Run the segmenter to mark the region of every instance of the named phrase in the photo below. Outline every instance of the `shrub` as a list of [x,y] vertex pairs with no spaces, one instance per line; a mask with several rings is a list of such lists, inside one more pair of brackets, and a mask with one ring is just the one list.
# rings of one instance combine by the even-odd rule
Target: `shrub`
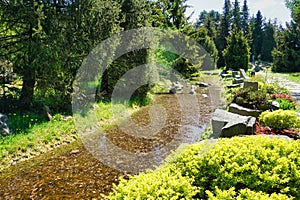
[[267,200],[265,199],[272,200],[287,200],[292,199],[294,198],[289,198],[287,195],[279,194],[274,193],[270,195],[262,192],[258,192],[252,191],[248,189],[241,189],[238,195],[237,194],[234,190],[234,188],[230,188],[229,190],[223,190],[223,191],[217,188],[216,191],[216,195],[209,191],[207,191],[208,197],[209,200],[231,199],[246,200]]
[[263,110],[267,110],[271,108],[271,103],[270,103],[268,98],[267,97],[267,93],[261,90],[257,91],[252,91],[251,88],[242,88],[238,90],[234,90],[232,93],[232,98],[231,102],[251,109],[262,109],[264,106]]
[[286,94],[281,94],[275,93],[277,94],[272,94],[271,93],[270,98],[275,100],[276,99],[283,99],[287,100],[291,102],[294,102],[296,100],[290,96]]
[[183,198],[188,199],[193,199],[193,197],[197,192],[197,188],[192,185],[193,180],[187,177],[183,177],[178,170],[171,170],[171,168],[166,168],[153,172],[143,173],[138,176],[131,177],[130,181],[122,179],[117,187],[114,185],[115,189],[107,198],[112,200],[119,199],[133,199],[131,200],[142,199],[152,200],[161,199],[174,199],[174,200]]
[[261,114],[259,118],[260,122],[264,123],[263,124],[272,128],[275,130],[279,130],[291,128],[296,128],[300,127],[300,119],[297,115],[295,111],[285,110],[279,109],[281,110],[273,111],[275,112],[266,111]]
[[[181,198],[192,199],[213,199],[216,195],[217,199],[253,199],[257,196],[261,199],[288,199],[288,197],[300,198],[300,162],[299,155],[300,143],[296,141],[290,141],[282,139],[269,138],[260,136],[254,137],[240,137],[219,139],[217,143],[204,142],[188,146],[179,150],[174,154],[169,156],[165,164],[161,166],[158,170],[133,177],[128,181],[122,180],[120,185],[114,186],[115,190],[109,197],[109,199],[177,199]],[[182,195],[177,194],[181,185],[185,186],[180,191]],[[185,191],[189,188],[189,192]]]
[[280,109],[285,110],[294,110],[296,108],[296,104],[288,100],[279,98],[275,100],[279,103],[280,106]]

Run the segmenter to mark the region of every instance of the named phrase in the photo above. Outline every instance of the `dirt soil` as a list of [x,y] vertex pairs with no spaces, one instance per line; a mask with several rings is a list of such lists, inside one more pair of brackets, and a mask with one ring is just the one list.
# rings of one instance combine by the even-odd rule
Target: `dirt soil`
[[[1,199],[92,199],[101,199],[100,193],[108,194],[112,189],[112,184],[117,184],[120,176],[128,177],[127,173],[113,169],[103,164],[89,153],[81,143],[73,148],[62,148],[61,153],[51,153],[43,155],[39,158],[35,158],[15,165],[0,174],[0,195]],[[167,111],[167,121],[166,125],[159,134],[159,139],[152,141],[140,139],[136,139],[131,136],[126,136],[120,129],[113,129],[108,135],[113,142],[120,147],[129,151],[138,152],[148,151],[149,144],[154,142],[158,145],[162,145],[175,137],[177,131],[181,125],[181,112],[175,95],[167,94],[159,95],[156,99]],[[211,90],[203,89],[198,89],[197,97],[200,107],[200,119],[198,123],[201,125],[198,130],[204,131],[205,126],[203,125],[209,121],[215,108],[220,106],[219,103],[219,88],[216,87]],[[138,112],[132,117],[135,122],[141,124],[145,124],[149,123],[149,115],[146,108],[140,112]],[[202,135],[200,132],[196,134],[198,138]],[[184,123],[188,125],[190,118]],[[192,139],[197,139],[192,135]],[[184,142],[187,138],[182,138]]]

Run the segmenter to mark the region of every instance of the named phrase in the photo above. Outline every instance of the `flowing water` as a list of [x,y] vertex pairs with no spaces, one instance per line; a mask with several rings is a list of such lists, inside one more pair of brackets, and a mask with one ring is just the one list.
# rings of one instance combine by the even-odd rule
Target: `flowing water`
[[[63,150],[58,154],[50,153],[42,156],[42,158],[36,158],[16,165],[0,176],[0,197],[4,199],[101,199],[100,194],[102,193],[107,194],[111,191],[113,183],[117,184],[120,177],[127,178],[129,173],[109,167],[97,159],[81,144],[68,150]],[[145,155],[149,152],[157,156],[154,162],[150,163],[145,163],[146,168],[154,164],[159,165],[170,152],[170,149],[163,148],[175,140],[176,144],[183,143],[194,143],[198,141],[204,131],[210,119],[215,108],[220,107],[220,94],[219,87],[210,86],[210,89],[198,89],[196,97],[198,102],[198,107],[196,110],[194,105],[189,105],[191,96],[190,94],[179,94],[184,96],[185,102],[179,102],[178,96],[169,94],[163,95],[159,95],[155,98],[155,102],[163,106],[166,111],[166,123],[156,135],[151,139],[138,138],[127,134],[118,128],[111,129],[107,135],[107,139],[100,140],[100,148],[105,148],[105,143],[109,140],[121,149],[138,154]],[[151,116],[148,113],[148,107],[134,114],[132,118],[135,123],[145,125],[149,124]],[[116,161],[121,165],[123,161]],[[204,93],[209,97],[203,97]]]

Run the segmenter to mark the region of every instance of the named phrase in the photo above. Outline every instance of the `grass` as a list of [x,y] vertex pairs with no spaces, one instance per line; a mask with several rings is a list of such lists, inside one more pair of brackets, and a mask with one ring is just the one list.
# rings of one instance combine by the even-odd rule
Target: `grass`
[[288,78],[292,81],[300,84],[300,73],[290,73],[292,74],[288,74],[287,78]]
[[[13,134],[2,138],[0,138],[0,171],[1,171],[14,163],[25,160],[50,151],[64,145],[72,143],[79,140],[78,134],[76,128],[73,117],[68,121],[63,120],[62,115],[58,114],[54,116],[54,120],[47,121],[43,115],[32,113],[23,114],[21,113],[10,113],[8,116],[10,121],[9,125]],[[113,115],[112,102],[100,102],[95,106],[95,111],[97,119],[104,130],[111,128],[116,122]],[[131,114],[140,109],[140,104],[142,103],[146,104],[149,102],[144,102],[140,100],[133,100],[128,103],[129,107],[129,113]],[[118,111],[127,108],[119,104],[113,106]]]

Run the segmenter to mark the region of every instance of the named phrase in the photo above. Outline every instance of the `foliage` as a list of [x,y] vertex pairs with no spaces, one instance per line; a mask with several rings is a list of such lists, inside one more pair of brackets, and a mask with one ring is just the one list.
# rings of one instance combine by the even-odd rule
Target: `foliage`
[[295,102],[290,101],[286,99],[278,98],[276,100],[280,105],[280,109],[285,110],[293,110],[297,107],[296,106]]
[[[169,157],[164,165],[154,171],[149,172],[133,177],[127,181],[122,180],[120,186],[114,186],[114,192],[110,194],[110,199],[142,199],[142,196],[138,196],[138,192],[149,199],[155,198],[166,199],[178,199],[178,195],[173,191],[180,185],[187,186],[187,182],[191,181],[192,185],[197,188],[190,190],[191,195],[187,196],[187,200],[193,197],[193,199],[251,199],[266,199],[286,199],[294,197],[296,199],[300,197],[299,189],[300,185],[300,163],[298,151],[300,147],[300,143],[296,141],[289,141],[282,139],[275,139],[259,136],[257,137],[237,137],[229,139],[220,139],[214,144],[208,141],[197,144],[182,147],[174,154]],[[159,196],[154,192],[158,185],[163,185],[162,190],[158,190],[160,194],[167,194],[166,198]],[[169,185],[170,191],[165,187],[162,181]],[[174,181],[176,177],[180,177],[178,181]],[[187,192],[184,189],[182,193]],[[186,187],[191,189],[190,186]]]
[[224,4],[223,11],[220,24],[218,31],[219,35],[218,33],[216,40],[216,44],[219,54],[218,56],[219,58],[217,65],[218,68],[224,67],[226,65],[225,62],[222,52],[226,47],[227,46],[227,42],[226,38],[228,37],[230,33],[231,19],[231,5],[230,0],[225,0]]
[[128,184],[128,181],[124,179],[121,179],[120,183],[115,189],[107,198],[111,200],[124,199],[147,199],[151,200],[162,199],[190,199],[192,200],[194,195],[197,193],[197,188],[192,185],[193,180],[182,176],[179,170],[167,168],[153,172],[143,173],[138,176],[130,177],[130,184]]
[[212,10],[208,12],[204,10],[200,13],[195,25],[196,28],[203,28],[207,29],[207,34],[211,39],[215,40],[217,35],[217,29],[221,19],[221,14],[217,11]]
[[270,95],[270,98],[273,99],[278,99],[278,98],[287,100],[291,102],[295,102],[295,99],[290,96],[286,94],[279,94],[278,93]]
[[262,122],[267,126],[268,126],[276,130],[279,130],[291,128],[300,128],[300,119],[297,115],[295,111],[288,110],[284,110],[280,109],[272,112],[268,111],[263,112],[258,119]]
[[238,90],[234,90],[231,95],[232,95],[230,102],[231,103],[235,103],[242,106],[252,109],[257,109],[262,108],[265,106],[266,111],[267,110],[271,108],[271,106],[266,92],[262,90],[254,91],[249,88],[242,88]]
[[228,199],[249,200],[285,200],[294,199],[291,197],[286,196],[288,195],[272,193],[271,195],[261,192],[252,191],[249,189],[244,189],[240,190],[238,194],[235,192],[235,188],[231,188],[228,190],[221,190],[217,188],[216,189],[215,196],[212,192],[208,191],[207,190],[208,198],[210,200]]
[[242,29],[241,24],[242,26],[241,15],[240,9],[239,2],[240,1],[236,0],[234,1],[234,5],[232,13],[233,17],[232,30],[233,30],[235,26],[237,30],[240,31]]
[[242,30],[244,34],[248,39],[252,37],[249,37],[250,32],[249,19],[249,11],[247,3],[247,0],[244,0],[243,8],[242,9],[242,13],[241,22]]
[[275,48],[276,44],[274,36],[275,34],[275,28],[273,24],[272,24],[270,20],[268,21],[270,22],[264,23],[262,39],[262,46],[261,55],[261,59],[265,61],[271,62],[273,61],[272,54],[272,50]]
[[247,72],[250,59],[250,50],[247,39],[245,37],[242,32],[235,29],[233,32],[227,39],[228,46],[224,49],[223,54],[225,61],[227,67],[236,70],[240,69],[245,69]]
[[274,66],[272,67],[272,71],[277,72],[299,72],[300,70],[299,65],[300,67],[300,53],[299,49],[300,37],[298,27],[296,23],[292,22],[289,24],[287,24],[287,28],[286,30],[282,30],[277,33],[276,42],[276,48],[273,50],[272,55],[273,56]]
[[253,32],[253,47],[252,52],[256,59],[260,59],[261,54],[262,52],[263,34],[263,17],[260,10],[259,10],[256,15],[254,27]]

